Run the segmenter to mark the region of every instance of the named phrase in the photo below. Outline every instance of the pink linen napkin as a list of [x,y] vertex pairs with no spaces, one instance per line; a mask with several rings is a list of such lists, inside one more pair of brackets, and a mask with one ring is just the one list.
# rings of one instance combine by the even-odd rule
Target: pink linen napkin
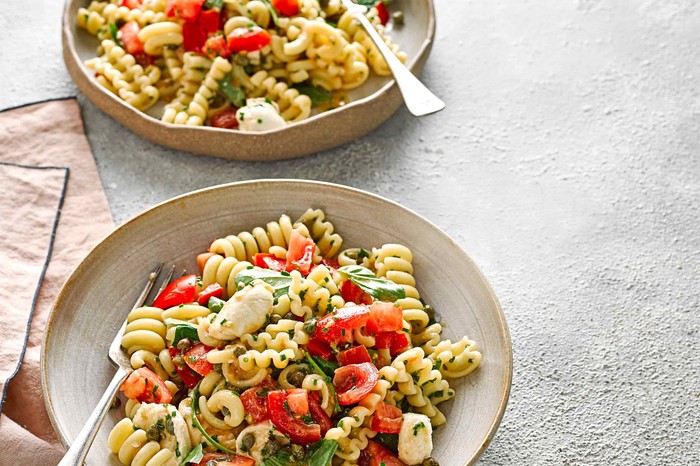
[[42,339],[49,312],[61,286],[83,257],[105,236],[113,229],[113,222],[90,148],[84,133],[79,107],[74,99],[34,104],[0,112],[0,263],[3,269],[4,284],[0,289],[2,324],[0,328],[0,398],[0,445],[0,465],[35,464],[50,465],[59,463],[64,450],[52,427],[45,408],[41,389],[39,359]]

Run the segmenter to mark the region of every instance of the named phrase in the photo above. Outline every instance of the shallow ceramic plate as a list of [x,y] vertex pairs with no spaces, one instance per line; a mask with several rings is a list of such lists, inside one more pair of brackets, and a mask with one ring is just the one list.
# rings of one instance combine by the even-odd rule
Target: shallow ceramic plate
[[[416,280],[422,297],[436,309],[446,327],[444,336],[453,339],[466,334],[477,341],[483,355],[481,366],[467,377],[453,382],[457,397],[440,405],[449,422],[436,430],[434,456],[445,466],[474,464],[495,433],[505,409],[510,389],[512,365],[511,345],[504,315],[490,286],[475,264],[450,238],[425,219],[393,202],[359,190],[326,183],[292,180],[261,180],[224,185],[190,193],[158,205],[121,226],[97,246],[76,269],[60,292],[50,316],[42,354],[42,382],[47,407],[55,429],[66,446],[74,439],[114,374],[114,369],[108,360],[108,346],[140,292],[147,273],[161,261],[196,271],[195,256],[206,250],[214,239],[277,220],[283,212],[295,219],[309,207],[321,208],[344,240],[343,247],[370,247],[397,242],[412,248]],[[123,408],[109,412],[88,457],[88,465],[120,464],[107,448],[107,436],[112,427],[124,416]]]
[[[78,88],[97,106],[110,116],[142,137],[171,148],[237,160],[267,161],[293,158],[333,147],[355,139],[373,130],[391,116],[404,103],[393,80],[387,77],[372,77],[362,86],[348,94],[350,102],[343,107],[319,114],[280,130],[258,133],[247,133],[208,127],[189,127],[161,122],[158,118],[135,109],[101,86],[93,78],[95,73],[83,64],[85,60],[95,57],[98,40],[76,25],[77,8],[88,6],[90,0],[67,0],[63,18],[63,55],[68,69]],[[391,35],[409,57],[407,65],[416,74],[420,73],[431,49],[435,32],[435,19],[432,0],[398,0],[395,7],[404,11],[406,24],[391,31]]]

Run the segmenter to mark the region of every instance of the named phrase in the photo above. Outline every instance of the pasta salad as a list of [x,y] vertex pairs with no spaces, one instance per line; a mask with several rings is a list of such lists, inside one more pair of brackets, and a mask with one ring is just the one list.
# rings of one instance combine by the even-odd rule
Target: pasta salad
[[432,456],[432,429],[447,422],[438,405],[456,395],[447,380],[465,376],[477,368],[482,358],[474,341],[464,337],[455,342],[441,337],[442,327],[431,308],[422,301],[414,280],[411,249],[396,243],[374,248],[342,248],[343,241],[321,210],[308,209],[295,223],[286,214],[262,227],[217,239],[197,259],[199,275],[184,275],[170,283],[150,305],[131,310],[121,344],[128,353],[134,370],[120,388],[127,399],[124,418],[111,430],[108,443],[123,465],[277,466],[286,465],[437,466]]
[[[365,83],[371,72],[381,76],[391,74],[387,64],[366,32],[338,0],[92,0],[90,5],[77,11],[77,25],[98,38],[97,57],[86,60],[85,65],[93,71],[97,82],[136,109],[158,115],[164,123],[199,126],[206,125],[244,131],[268,131],[308,118],[314,109],[319,111],[344,105],[344,93]],[[406,57],[384,29],[391,16],[382,0],[358,0],[369,8],[367,15],[384,40],[400,60],[405,61]]]

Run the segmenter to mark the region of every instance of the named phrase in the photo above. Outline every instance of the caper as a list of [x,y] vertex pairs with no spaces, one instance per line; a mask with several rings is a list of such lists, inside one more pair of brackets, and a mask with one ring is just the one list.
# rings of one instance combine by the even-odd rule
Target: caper
[[192,345],[191,341],[187,338],[182,338],[182,339],[178,341],[177,345],[176,345],[179,350],[184,353],[185,352],[189,349]]
[[392,18],[395,24],[398,25],[403,25],[405,21],[404,15],[403,11],[398,10],[400,11],[397,11],[392,14]]
[[234,356],[238,357],[241,356],[247,352],[246,348],[244,346],[240,345],[235,345],[232,350],[233,350],[233,352]]
[[292,444],[291,448],[291,452],[294,458],[299,460],[303,459],[305,455],[305,451],[303,447],[300,445],[296,444]]
[[120,398],[116,397],[115,397],[112,402],[110,408],[111,409],[115,409],[120,407],[121,403],[121,402]]
[[287,312],[283,317],[284,319],[291,320],[295,320],[295,316],[296,317],[292,312]]
[[147,438],[150,441],[160,442],[161,438],[161,432],[157,424],[154,423],[146,430]]
[[273,324],[278,324],[281,319],[281,317],[280,316],[276,314],[272,314],[270,317],[270,323]]
[[421,464],[421,466],[439,466],[439,465],[438,461],[431,457],[427,457]]
[[296,387],[301,387],[302,384],[308,372],[306,370],[305,366],[297,366],[297,370],[291,372],[287,379],[290,384]]
[[246,433],[248,434],[244,435],[241,442],[243,451],[247,452],[251,450],[255,444],[255,436],[250,433]]

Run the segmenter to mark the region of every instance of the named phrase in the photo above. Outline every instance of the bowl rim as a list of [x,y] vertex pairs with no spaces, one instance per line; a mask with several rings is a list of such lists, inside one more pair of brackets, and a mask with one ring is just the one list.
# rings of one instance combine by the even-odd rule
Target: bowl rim
[[361,189],[334,183],[322,181],[285,178],[273,179],[265,178],[261,179],[233,182],[207,187],[179,195],[161,202],[134,216],[117,227],[97,244],[90,251],[80,262],[62,286],[55,300],[48,317],[42,341],[40,358],[41,386],[45,406],[53,428],[63,445],[68,448],[70,443],[57,418],[50,395],[47,360],[47,345],[58,310],[73,284],[77,275],[86,267],[89,259],[98,251],[105,248],[127,229],[154,211],[177,203],[186,198],[190,200],[194,197],[205,195],[214,191],[249,187],[253,189],[260,186],[275,184],[303,184],[311,187],[327,187],[371,199],[388,203],[410,215],[414,215],[444,235],[445,239],[458,249],[481,280],[496,311],[503,341],[506,366],[503,374],[500,397],[496,413],[479,447],[463,466],[471,466],[478,460],[493,439],[505,413],[512,385],[513,357],[510,333],[505,314],[492,286],[478,266],[461,246],[432,222],[414,211],[388,198]]
[[[389,118],[404,103],[392,75],[387,76],[387,82],[374,92],[362,98],[351,101],[343,106],[322,112],[306,119],[281,128],[260,132],[249,132],[235,131],[207,126],[189,126],[167,123],[131,106],[96,82],[79,56],[76,44],[76,37],[71,30],[78,28],[74,14],[82,0],[65,0],[61,26],[63,58],[70,75],[78,90],[103,112],[119,122],[119,124],[147,139],[174,149],[183,150],[182,145],[167,141],[174,135],[181,134],[233,138],[239,141],[261,142],[266,138],[278,136],[296,131],[313,131],[316,126],[327,124],[326,120],[342,115],[357,113],[374,102],[385,98],[389,111],[384,119],[367,131],[363,131],[361,135],[367,134]],[[406,65],[413,73],[418,74],[422,71],[435,39],[436,27],[435,0],[420,0],[427,5],[427,27],[425,37],[416,52],[410,58]],[[234,156],[213,150],[207,150],[199,153],[232,159],[256,161],[265,160],[277,160],[297,157],[338,146],[354,138],[341,138],[336,141],[320,145],[317,149],[300,151],[288,148],[289,153],[277,156],[256,157]],[[99,97],[109,99],[106,104],[96,102]]]

